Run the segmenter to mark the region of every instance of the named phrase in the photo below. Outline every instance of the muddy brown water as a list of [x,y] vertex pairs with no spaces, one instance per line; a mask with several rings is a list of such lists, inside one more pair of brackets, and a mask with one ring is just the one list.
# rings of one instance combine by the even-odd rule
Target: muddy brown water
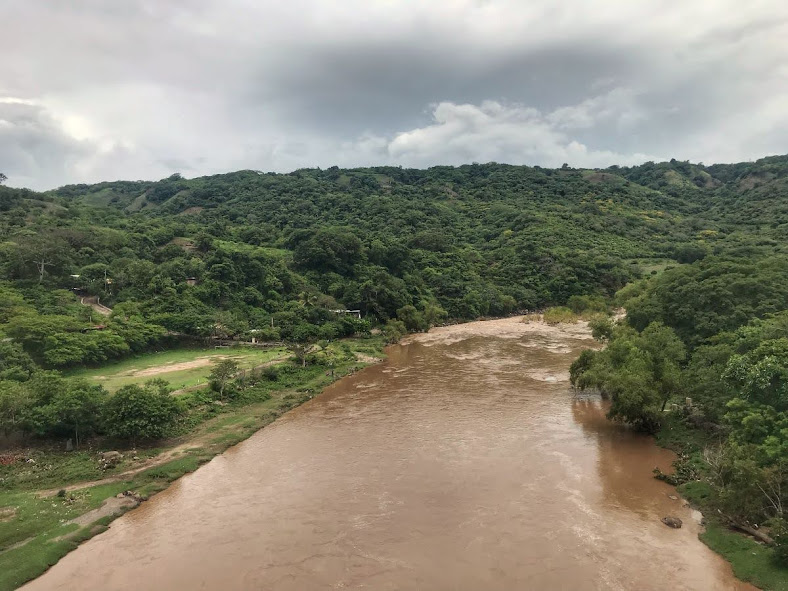
[[[574,356],[591,342],[583,325],[560,329],[508,319],[442,328],[390,349],[388,360],[343,380],[113,523],[109,531],[88,541],[24,589],[137,590],[207,589],[211,590],[416,589],[432,590],[521,589],[677,589],[706,590],[753,589],[733,578],[730,567],[696,538],[699,526],[672,488],[651,478],[654,466],[668,469],[674,456],[645,439],[607,422],[601,402],[592,396],[575,397],[569,389],[567,369]],[[669,513],[685,520],[682,530],[669,529],[658,520]]]

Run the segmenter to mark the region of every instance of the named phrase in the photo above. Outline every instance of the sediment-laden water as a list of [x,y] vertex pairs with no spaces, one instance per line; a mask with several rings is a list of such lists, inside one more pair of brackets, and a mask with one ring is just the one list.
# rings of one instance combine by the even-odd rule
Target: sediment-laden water
[[[85,543],[25,589],[138,590],[208,589],[213,590],[422,589],[426,590],[531,589],[713,590],[752,589],[734,579],[729,566],[697,540],[698,524],[672,488],[651,478],[653,467],[669,468],[673,455],[607,421],[599,399],[575,396],[569,389],[567,369],[572,359],[591,342],[583,325],[560,329],[508,319],[442,328],[390,349],[388,360],[342,381],[113,523],[109,531]],[[659,521],[664,515],[676,515],[685,521],[682,530],[669,529]]]

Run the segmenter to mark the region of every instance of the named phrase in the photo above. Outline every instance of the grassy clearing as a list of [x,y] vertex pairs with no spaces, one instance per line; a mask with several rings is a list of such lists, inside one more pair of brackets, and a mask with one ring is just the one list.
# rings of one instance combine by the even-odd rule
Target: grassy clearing
[[574,323],[578,322],[579,318],[570,308],[558,306],[560,307],[552,307],[545,310],[542,316],[544,322],[550,325],[562,323],[574,324]]
[[[214,362],[222,358],[229,357],[237,361],[242,369],[250,369],[271,361],[286,357],[288,353],[284,348],[266,349],[240,346],[226,349],[206,348],[186,348],[143,354],[97,368],[87,368],[74,370],[66,374],[70,377],[82,377],[101,384],[109,391],[113,392],[126,385],[143,383],[151,378],[161,378],[167,380],[174,389],[188,388],[205,384]],[[195,364],[185,368],[184,364]]]
[[[102,505],[105,500],[129,489],[146,498],[164,489],[173,481],[192,471],[229,447],[245,439],[289,410],[303,403],[335,380],[355,371],[364,365],[357,361],[356,352],[375,358],[382,356],[382,338],[365,339],[349,339],[329,344],[323,353],[333,361],[333,377],[325,365],[314,364],[303,368],[286,362],[266,374],[265,380],[243,390],[224,406],[215,405],[202,391],[186,394],[190,407],[190,428],[187,434],[146,449],[120,450],[127,457],[116,469],[103,472],[98,467],[97,454],[89,451],[67,452],[40,450],[34,453],[35,462],[0,466],[0,591],[9,591],[39,575],[83,541],[103,531],[117,515],[110,515],[82,528],[68,521]],[[63,488],[83,482],[109,477],[114,473],[119,476],[110,482],[81,488],[60,496],[41,496],[35,491]],[[126,476],[124,472],[157,457],[163,452],[173,456],[165,462]],[[171,360],[183,359],[184,351],[175,351]]]
[[639,259],[630,259],[629,261],[633,266],[637,266],[644,276],[656,275],[661,273],[669,267],[676,266],[680,263],[672,259],[662,258],[641,258]]
[[287,250],[271,247],[266,247],[237,242],[220,240],[213,241],[216,245],[224,250],[232,252],[242,252],[252,254],[262,253],[271,257],[286,260],[292,257],[292,252]]

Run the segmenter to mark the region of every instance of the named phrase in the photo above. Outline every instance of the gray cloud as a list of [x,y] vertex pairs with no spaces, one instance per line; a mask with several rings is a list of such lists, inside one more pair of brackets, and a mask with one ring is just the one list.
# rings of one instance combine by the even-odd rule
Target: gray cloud
[[91,148],[64,132],[58,122],[52,119],[44,107],[29,101],[0,98],[0,161],[4,169],[14,175],[17,183],[24,185],[35,185],[38,178],[52,174],[68,177],[70,168],[91,155]]
[[492,160],[525,164],[595,166],[673,157],[708,162],[748,159],[786,151],[788,134],[788,5],[777,0],[757,0],[744,6],[732,0],[623,2],[577,0],[559,3],[548,0],[433,0],[429,3],[295,0],[287,2],[136,0],[119,3],[85,0],[63,3],[5,0],[0,69],[0,167],[12,185],[48,188],[65,183],[124,178],[160,178],[177,171],[190,176],[246,168],[283,171],[308,166],[395,164],[422,166]]

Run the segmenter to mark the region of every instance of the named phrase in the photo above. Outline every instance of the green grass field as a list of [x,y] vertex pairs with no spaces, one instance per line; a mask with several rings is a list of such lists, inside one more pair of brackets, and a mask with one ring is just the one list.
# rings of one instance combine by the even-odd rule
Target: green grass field
[[176,390],[205,384],[214,363],[220,359],[228,357],[237,361],[242,369],[249,369],[280,358],[284,359],[289,355],[285,348],[261,349],[250,347],[233,347],[224,349],[208,348],[186,348],[143,354],[97,368],[86,368],[69,371],[67,376],[86,378],[101,384],[109,391],[113,392],[127,384],[139,384],[154,378],[160,378],[168,381]]

